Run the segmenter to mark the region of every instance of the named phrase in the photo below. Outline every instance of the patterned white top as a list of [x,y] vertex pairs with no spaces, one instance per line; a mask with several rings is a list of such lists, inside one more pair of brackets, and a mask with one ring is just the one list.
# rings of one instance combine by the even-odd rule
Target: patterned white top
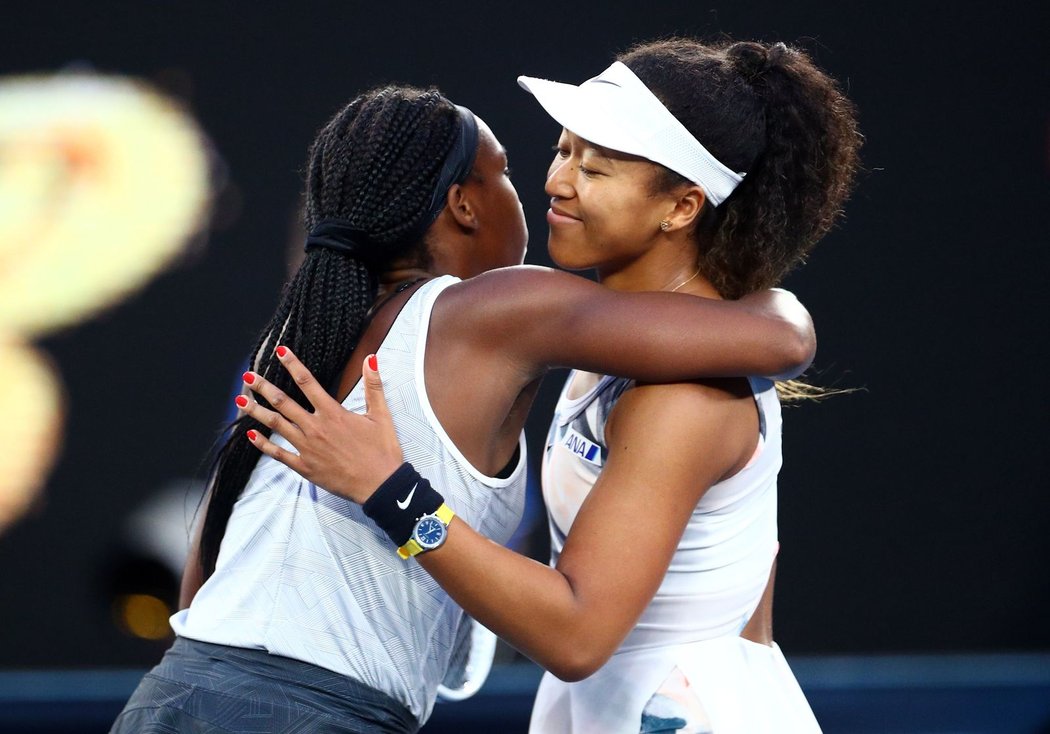
[[[263,456],[236,504],[223,541],[215,573],[198,592],[190,607],[170,619],[176,634],[201,641],[265,650],[344,674],[384,692],[403,703],[423,723],[429,716],[448,661],[461,610],[415,560],[401,561],[388,537],[353,503],[325,491],[269,457]],[[471,466],[440,425],[427,398],[423,370],[430,314],[436,297],[458,279],[444,275],[421,286],[402,309],[377,353],[385,390],[404,455],[441,492],[452,509],[470,525],[497,542],[505,543],[515,530],[523,510],[526,476],[525,440],[522,433],[518,463],[506,479],[487,477]],[[363,385],[359,382],[342,404],[349,410],[364,413]]]

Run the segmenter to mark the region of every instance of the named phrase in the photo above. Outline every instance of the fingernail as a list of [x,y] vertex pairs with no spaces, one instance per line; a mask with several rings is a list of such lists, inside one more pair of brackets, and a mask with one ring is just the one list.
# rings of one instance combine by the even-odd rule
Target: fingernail
[[285,346],[278,346],[275,351],[278,357],[282,358],[286,355],[288,350]]
[[257,440],[258,434],[253,430],[247,430],[246,434],[249,440],[253,442]]
[[254,384],[255,379],[255,375],[250,372],[245,372],[242,377],[243,381],[247,384],[251,385]]
[[373,371],[378,371],[377,357],[374,353],[368,356],[367,360],[369,368]]
[[240,395],[235,398],[235,402],[237,406],[243,409],[248,406],[248,400],[244,395]]

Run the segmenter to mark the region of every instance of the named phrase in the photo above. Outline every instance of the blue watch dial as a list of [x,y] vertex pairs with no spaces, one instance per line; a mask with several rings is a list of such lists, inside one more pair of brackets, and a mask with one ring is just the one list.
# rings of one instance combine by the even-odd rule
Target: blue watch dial
[[431,516],[425,516],[419,520],[416,526],[415,533],[418,543],[424,548],[429,549],[437,547],[444,540],[446,533],[446,526],[438,518]]

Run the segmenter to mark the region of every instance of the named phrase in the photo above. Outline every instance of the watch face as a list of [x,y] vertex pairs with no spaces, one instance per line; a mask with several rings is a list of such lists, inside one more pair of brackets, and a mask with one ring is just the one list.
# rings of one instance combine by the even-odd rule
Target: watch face
[[415,533],[418,542],[424,549],[431,549],[440,545],[444,540],[446,533],[446,526],[437,517],[429,516],[423,516],[416,526]]

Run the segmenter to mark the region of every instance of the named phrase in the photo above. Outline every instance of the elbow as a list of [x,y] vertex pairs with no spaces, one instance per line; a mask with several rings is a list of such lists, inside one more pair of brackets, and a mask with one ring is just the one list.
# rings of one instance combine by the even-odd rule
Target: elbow
[[809,368],[815,358],[817,346],[815,331],[811,321],[807,321],[807,323],[799,328],[793,347],[794,351],[794,377],[801,375]]
[[547,668],[550,673],[562,681],[569,683],[578,682],[587,678],[598,670],[601,666],[567,664],[563,665],[553,665]]
[[543,666],[553,675],[565,682],[577,682],[585,679],[597,672],[611,657],[612,651],[598,650],[591,650],[569,643],[559,654],[544,662]]
[[801,323],[792,324],[794,328],[789,330],[789,336],[784,342],[780,351],[782,361],[777,365],[770,379],[777,380],[787,380],[796,378],[805,372],[813,362],[816,352],[816,336],[812,321],[807,318]]
[[764,313],[775,324],[773,332],[766,334],[767,343],[764,352],[772,357],[766,375],[772,380],[785,380],[797,378],[811,365],[816,353],[816,335],[812,318],[807,309],[789,292],[774,288],[770,293],[772,307]]

